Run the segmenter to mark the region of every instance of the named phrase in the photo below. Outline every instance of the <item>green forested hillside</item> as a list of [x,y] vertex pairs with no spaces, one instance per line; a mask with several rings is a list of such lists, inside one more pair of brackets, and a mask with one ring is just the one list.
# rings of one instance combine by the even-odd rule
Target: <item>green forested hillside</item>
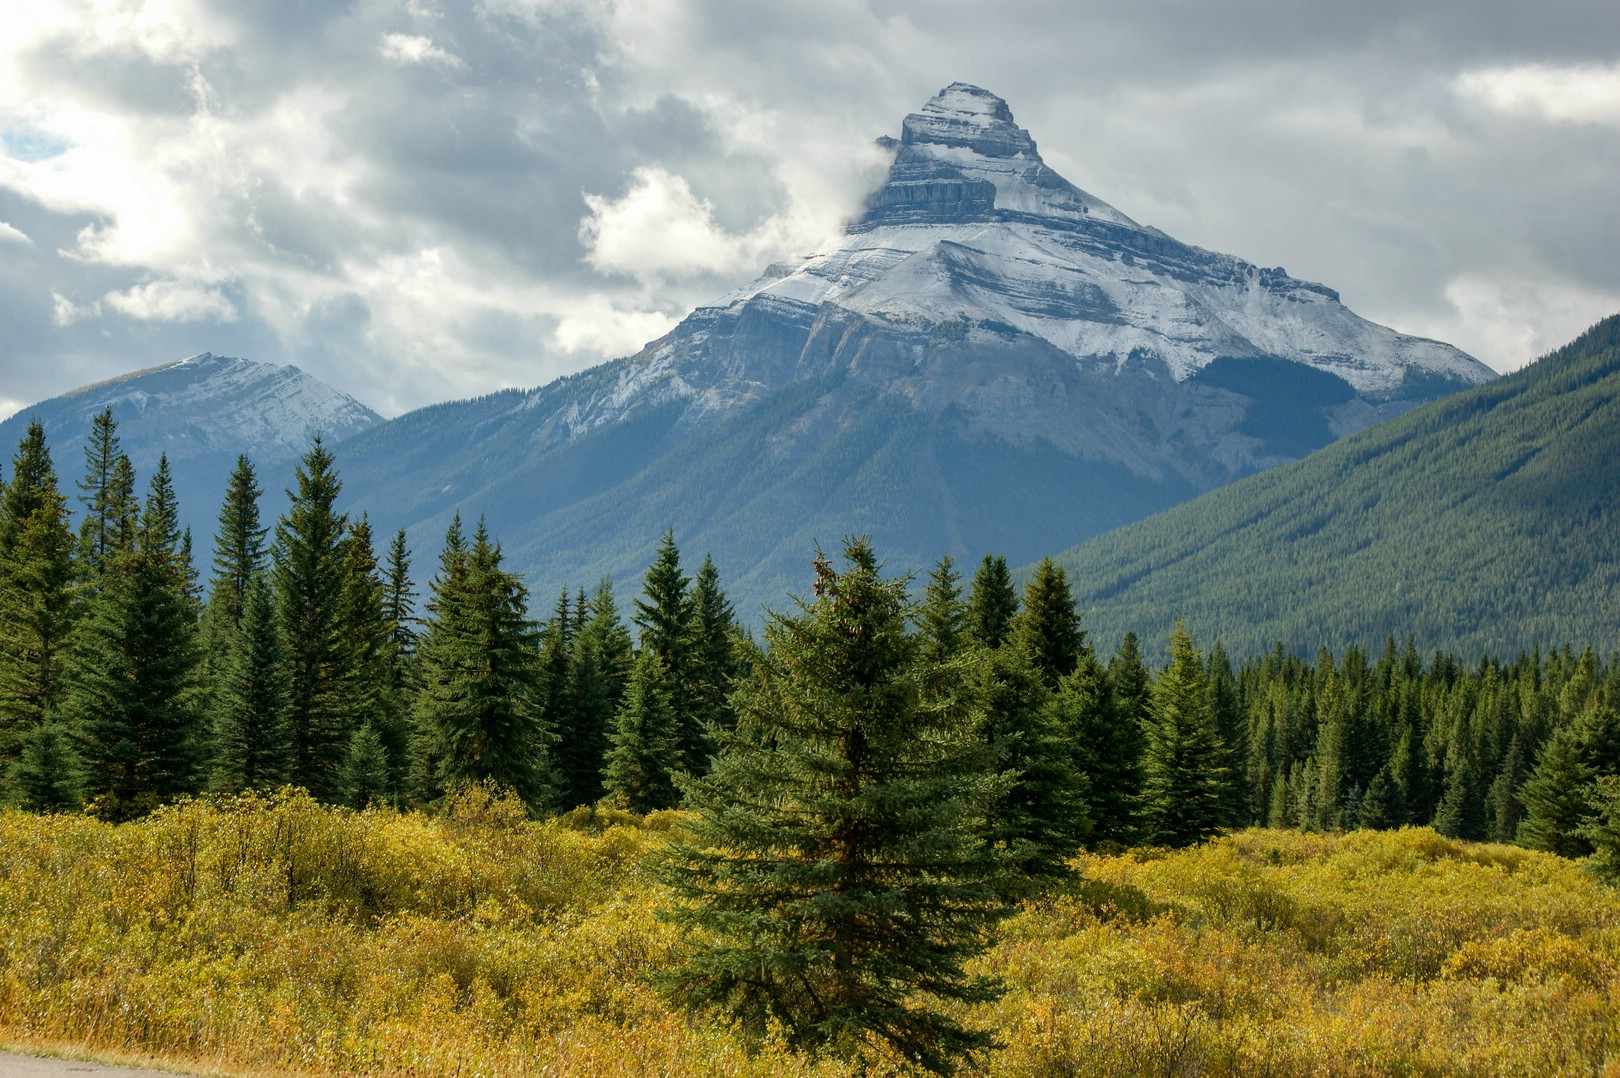
[[1203,641],[1221,640],[1233,654],[1252,653],[1280,640],[1291,648],[1378,646],[1391,634],[1461,654],[1508,653],[1542,642],[1583,640],[1608,649],[1620,638],[1620,315],[1602,321],[1575,341],[1507,378],[1433,403],[1325,448],[1305,460],[1265,472],[1071,549],[1058,559],[1069,569],[1090,630],[1105,645],[1130,631],[1161,640],[1178,618]]

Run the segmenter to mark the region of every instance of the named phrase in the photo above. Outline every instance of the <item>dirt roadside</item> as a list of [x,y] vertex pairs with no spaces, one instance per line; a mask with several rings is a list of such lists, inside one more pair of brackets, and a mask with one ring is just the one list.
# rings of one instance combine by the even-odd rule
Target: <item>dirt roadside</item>
[[186,1078],[169,1072],[73,1059],[0,1052],[0,1078]]

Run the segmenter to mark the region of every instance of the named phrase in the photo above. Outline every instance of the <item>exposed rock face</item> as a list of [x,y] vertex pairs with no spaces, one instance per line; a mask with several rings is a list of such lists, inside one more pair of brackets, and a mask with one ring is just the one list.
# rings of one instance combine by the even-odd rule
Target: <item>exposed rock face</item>
[[264,489],[278,493],[266,506],[268,519],[280,510],[279,490],[290,480],[290,464],[306,451],[317,432],[333,445],[381,422],[381,416],[350,396],[293,367],[204,354],[87,386],[28,408],[0,424],[0,445],[13,450],[35,417],[43,424],[63,489],[71,492],[83,469],[83,454],[94,416],[111,407],[121,445],[144,484],[162,455],[168,456],[184,520],[194,528],[200,553],[206,553],[228,476],[240,453],[251,457]]
[[944,550],[971,559],[989,549],[1031,559],[1262,468],[1298,458],[1344,434],[1430,398],[1495,377],[1488,368],[1447,344],[1403,335],[1355,316],[1330,288],[1183,243],[1139,223],[1051,171],[1001,98],[975,87],[953,83],[903,123],[887,180],[843,235],[702,308],[639,353],[535,390],[423,410],[344,446],[361,504],[380,522],[415,524],[434,542],[453,511],[491,513],[516,563],[548,581],[590,582],[602,573],[638,574],[664,526],[674,525],[684,547],[714,551],[722,570],[744,583],[744,599],[780,602],[811,542],[867,531],[899,566],[924,566]]

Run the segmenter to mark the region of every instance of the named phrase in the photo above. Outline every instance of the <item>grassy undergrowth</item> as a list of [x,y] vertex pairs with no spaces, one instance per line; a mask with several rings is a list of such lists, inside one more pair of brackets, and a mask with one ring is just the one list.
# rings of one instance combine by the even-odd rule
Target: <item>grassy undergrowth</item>
[[[70,1044],[113,1055],[195,1060],[239,1074],[523,1075],[847,1073],[843,1063],[803,1059],[777,1044],[747,1046],[719,1017],[673,1011],[644,977],[666,966],[677,941],[656,914],[667,899],[641,866],[681,818],[673,814],[530,823],[513,804],[474,795],[442,817],[335,810],[290,795],[175,806],[131,825],[0,812],[0,1038],[18,1045]],[[1423,830],[1338,836],[1250,830],[1183,852],[1143,851],[1081,858],[1078,878],[1029,903],[1003,925],[998,946],[981,961],[1006,982],[1006,995],[966,1017],[999,1032],[1005,1047],[980,1061],[989,1075],[1427,1075],[1620,1074],[1620,899],[1566,860],[1514,848],[1453,842]]]

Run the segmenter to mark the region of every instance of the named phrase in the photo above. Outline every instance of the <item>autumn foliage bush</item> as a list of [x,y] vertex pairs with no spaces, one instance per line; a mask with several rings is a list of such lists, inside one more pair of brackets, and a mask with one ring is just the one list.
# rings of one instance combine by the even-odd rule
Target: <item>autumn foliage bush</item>
[[[668,901],[644,867],[683,818],[603,811],[536,823],[517,802],[476,789],[436,816],[327,808],[296,792],[175,805],[131,824],[0,811],[0,1037],[23,1046],[75,1045],[105,1053],[137,1053],[240,1073],[425,1075],[846,1073],[846,1064],[798,1056],[774,1040],[744,1045],[719,1017],[672,1008],[647,976],[667,968],[677,940],[659,914]],[[1080,858],[1074,878],[1050,886],[1002,924],[996,947],[978,962],[1007,986],[1002,998],[962,1013],[1003,1041],[981,1064],[990,1075],[1491,1075],[1616,1073],[1620,1060],[1620,898],[1570,861],[1521,849],[1450,841],[1425,830],[1337,835],[1248,830],[1184,851],[1139,850]],[[865,1062],[876,1074],[905,1068],[876,1050]]]

